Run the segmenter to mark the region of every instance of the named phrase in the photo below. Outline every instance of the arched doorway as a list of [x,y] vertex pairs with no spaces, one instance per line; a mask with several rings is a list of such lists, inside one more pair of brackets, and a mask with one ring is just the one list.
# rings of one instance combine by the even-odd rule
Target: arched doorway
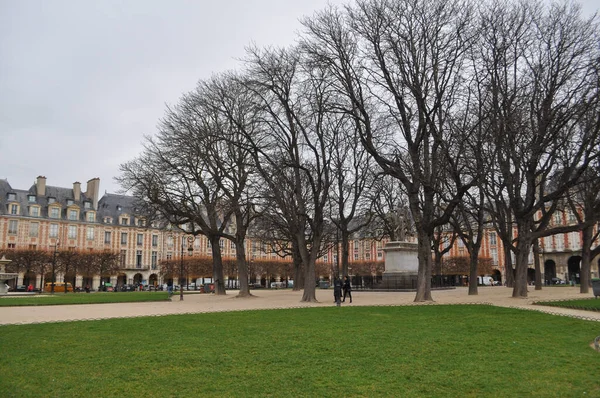
[[82,279],[82,286],[85,290],[86,286],[91,289],[95,288],[93,286],[93,277],[89,276],[83,276]]
[[546,285],[548,285],[552,284],[553,277],[554,278],[556,278],[556,263],[552,260],[546,260],[544,264],[544,276]]
[[500,271],[501,270],[495,269],[492,272],[492,277],[496,283],[496,284],[501,286],[502,284],[502,275]]
[[568,271],[569,281],[573,281],[577,284],[581,283],[580,282],[580,267],[581,257],[579,256],[571,256],[568,260]]
[[157,286],[158,284],[158,276],[155,274],[151,274],[149,278],[149,285],[152,286]]
[[38,288],[38,286],[36,286],[36,274],[33,272],[29,271],[25,273],[23,279],[23,285],[28,286],[31,284],[34,288]]
[[117,275],[117,287],[120,292],[123,288],[123,286],[127,284],[127,276],[125,273],[121,273]]
[[527,271],[527,283],[529,284],[533,284],[535,281],[535,269],[531,268],[528,268]]
[[133,283],[134,285],[138,285],[142,283],[142,274],[138,273],[134,275],[133,279]]
[[72,271],[69,271],[68,273],[64,275],[64,281],[72,284],[74,291],[76,291],[78,286],[76,286],[76,273]]

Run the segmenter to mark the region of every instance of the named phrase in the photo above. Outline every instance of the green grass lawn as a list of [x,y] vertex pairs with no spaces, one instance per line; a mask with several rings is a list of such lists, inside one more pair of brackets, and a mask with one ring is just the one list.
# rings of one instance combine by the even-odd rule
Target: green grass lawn
[[231,397],[329,397],[351,396],[434,397],[600,396],[600,354],[589,347],[600,331],[600,323],[508,308],[469,305],[465,306],[344,307],[267,310],[26,325],[0,326],[0,344],[4,351],[0,363],[0,390],[3,397],[58,397],[87,396],[112,397],[139,396],[163,397],[204,396]]
[[46,294],[26,296],[4,296],[0,297],[0,307],[11,306],[28,306],[51,305],[84,304],[105,303],[132,302],[163,301],[168,300],[168,292],[111,292],[81,293],[63,293]]
[[537,305],[550,306],[567,308],[594,311],[600,311],[600,299],[594,298],[586,298],[588,299],[567,300],[544,302],[536,302]]

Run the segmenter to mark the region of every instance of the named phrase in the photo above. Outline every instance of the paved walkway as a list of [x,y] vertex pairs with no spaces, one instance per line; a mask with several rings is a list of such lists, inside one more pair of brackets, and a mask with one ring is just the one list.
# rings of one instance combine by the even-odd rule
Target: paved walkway
[[[11,324],[22,324],[146,316],[155,316],[175,314],[265,309],[333,306],[333,289],[323,290],[317,289],[316,295],[319,303],[301,303],[302,292],[295,292],[288,290],[278,290],[264,289],[251,291],[256,297],[248,298],[236,298],[237,291],[229,291],[226,296],[218,296],[211,294],[186,294],[184,301],[179,301],[179,296],[174,296],[172,302],[131,303],[17,307],[0,307],[0,325]],[[531,286],[527,299],[516,299],[511,297],[513,289],[504,287],[480,287],[478,296],[469,296],[467,288],[461,287],[453,290],[433,291],[434,304],[465,304],[478,303],[540,311],[560,315],[600,321],[600,312],[584,311],[531,305],[536,301],[543,301],[588,298],[593,298],[593,293],[581,294],[578,287],[548,287],[536,292]],[[406,305],[425,305],[414,302],[415,292],[386,292],[354,291],[352,305],[348,301],[341,306]],[[52,297],[40,297],[39,300],[52,300]]]

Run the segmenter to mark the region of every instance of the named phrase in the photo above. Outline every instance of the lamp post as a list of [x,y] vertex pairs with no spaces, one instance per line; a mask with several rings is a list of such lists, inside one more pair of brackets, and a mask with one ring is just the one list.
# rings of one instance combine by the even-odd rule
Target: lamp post
[[183,278],[183,262],[184,244],[184,240],[182,235],[181,242],[181,246],[180,265],[179,281],[180,291],[180,301],[184,301],[183,292],[183,288],[182,284]]
[[[52,279],[51,290],[51,294],[54,294],[55,282],[55,271],[56,257],[60,243],[60,240],[57,239],[56,244],[55,242],[54,249],[52,263]],[[65,288],[66,290],[66,286],[65,284]]]
[[[182,283],[183,279],[183,267],[184,245],[184,239],[182,235],[181,242],[181,247],[180,270],[179,276],[180,294],[180,301],[184,301],[183,292],[183,287]],[[191,256],[193,252],[193,243],[195,239],[195,237],[191,235],[190,234],[187,238],[188,242],[188,254]]]

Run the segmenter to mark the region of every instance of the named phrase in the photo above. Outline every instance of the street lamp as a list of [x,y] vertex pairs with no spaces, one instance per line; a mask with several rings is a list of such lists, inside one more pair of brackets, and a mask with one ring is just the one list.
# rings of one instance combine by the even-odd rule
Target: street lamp
[[[54,294],[55,282],[55,271],[56,257],[60,243],[60,240],[57,239],[56,244],[55,242],[54,249],[52,263],[52,279],[51,290],[51,294]],[[65,284],[65,288],[66,290],[66,286]]]

